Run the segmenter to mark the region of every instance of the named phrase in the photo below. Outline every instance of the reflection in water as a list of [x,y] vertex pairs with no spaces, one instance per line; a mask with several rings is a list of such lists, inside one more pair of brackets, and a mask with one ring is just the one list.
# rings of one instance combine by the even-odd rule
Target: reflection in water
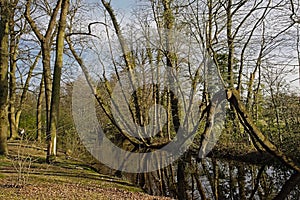
[[[188,192],[189,196],[188,199],[285,199],[283,198],[295,200],[300,199],[300,175],[282,166],[261,166],[248,164],[235,161],[231,161],[211,159],[206,159],[197,164],[193,163],[192,165],[196,170],[197,174],[188,180],[192,189]],[[201,186],[197,185],[201,183]]]
[[202,159],[199,163],[190,155],[186,154],[176,162],[163,169],[158,170],[154,172],[137,174],[127,174],[127,177],[144,189],[146,193],[163,196],[169,196],[175,199],[184,200],[204,200],[208,199],[221,200],[242,200],[246,199],[261,200],[270,200],[268,199],[282,200],[286,199],[291,200],[300,200],[300,174],[295,172],[284,166],[277,164],[261,165],[244,162],[222,159],[208,158]]
[[135,183],[143,188],[147,192],[151,194],[174,197],[172,198],[185,200],[189,199],[194,200],[207,199],[224,200],[231,199],[229,200],[258,199],[267,200],[272,199],[281,200],[285,199],[296,200],[300,200],[300,174],[280,165],[255,165],[243,162],[215,159],[208,158],[204,159],[199,162],[189,156],[186,156],[175,163],[163,169],[149,173],[133,175],[132,179]]

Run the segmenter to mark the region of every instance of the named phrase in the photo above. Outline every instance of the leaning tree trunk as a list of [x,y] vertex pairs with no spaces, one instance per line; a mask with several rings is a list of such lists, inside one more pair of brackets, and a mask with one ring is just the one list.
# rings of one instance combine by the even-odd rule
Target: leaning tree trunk
[[280,191],[277,195],[273,200],[279,200],[286,199],[287,197],[295,187],[300,185],[300,173],[298,172],[295,173],[291,175],[291,176],[282,187]]
[[239,91],[235,89],[229,89],[231,90],[227,90],[227,98],[228,100],[233,106],[237,112],[243,125],[249,132],[268,153],[281,160],[285,164],[291,168],[298,172],[300,172],[300,165],[294,161],[289,157],[286,155],[281,151],[270,141],[268,139],[259,129],[255,124],[252,119],[251,115],[248,112],[240,97]]
[[33,64],[31,65],[27,74],[27,77],[24,85],[22,91],[22,95],[21,93],[20,99],[18,103],[18,107],[16,109],[15,120],[17,131],[19,125],[20,119],[23,109],[25,103],[27,99],[27,94],[29,90],[30,82],[33,75],[33,72],[38,63],[41,56],[41,50],[38,55],[36,57]]
[[8,105],[8,76],[9,54],[8,49],[9,43],[9,39],[8,34],[9,36],[9,30],[8,17],[9,9],[8,2],[5,0],[1,0],[0,2],[1,6],[0,15],[1,16],[0,23],[0,155],[7,155],[8,153],[7,143],[8,129],[8,115],[7,111]]

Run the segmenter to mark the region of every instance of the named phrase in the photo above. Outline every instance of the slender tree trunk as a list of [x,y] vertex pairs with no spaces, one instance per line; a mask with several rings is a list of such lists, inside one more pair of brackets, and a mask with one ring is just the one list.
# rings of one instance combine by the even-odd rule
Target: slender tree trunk
[[[18,132],[17,134],[18,128],[18,124],[16,121],[16,110],[15,106],[16,102],[16,76],[15,76],[17,65],[17,53],[16,49],[18,48],[18,39],[16,38],[16,34],[14,30],[14,21],[13,16],[10,16],[10,20],[9,18],[10,24],[9,28],[10,30],[10,62],[9,83],[9,120],[10,134],[9,139],[14,139],[18,137]],[[14,13],[14,9],[12,9],[13,14]]]
[[196,181],[197,189],[199,191],[201,198],[201,200],[205,200],[207,199],[206,197],[205,190],[199,177],[201,177],[197,174],[195,174],[193,175]]
[[17,126],[17,129],[15,130],[18,130],[19,123],[21,114],[23,109],[23,107],[25,103],[27,98],[27,94],[29,90],[29,84],[32,77],[33,71],[35,67],[36,67],[41,56],[41,50],[35,59],[34,63],[31,65],[29,70],[27,76],[24,86],[22,90],[23,90],[20,99],[19,104],[16,111],[15,118],[15,122]]
[[18,127],[18,123],[16,122],[15,107],[14,105],[10,104],[8,114],[9,112],[9,127],[10,133],[8,137],[8,138],[13,140],[14,139],[18,138],[18,131],[17,133]]
[[56,44],[56,58],[55,62],[53,79],[52,94],[51,100],[50,121],[50,140],[48,141],[47,156],[47,161],[48,163],[54,161],[56,156],[57,146],[57,132],[59,112],[60,96],[60,85],[63,63],[64,43],[66,24],[67,17],[69,6],[69,0],[63,0],[62,5],[60,17],[57,37]]
[[42,54],[43,60],[42,58],[43,66],[43,71],[45,94],[46,113],[46,137],[47,141],[50,140],[50,115],[51,99],[51,95],[52,91],[51,86],[52,88],[51,71],[51,61],[50,63],[51,55],[51,46],[46,43],[42,44]]
[[240,199],[246,199],[246,173],[243,165],[238,165],[238,181],[239,195]]
[[178,183],[177,185],[178,195],[178,199],[181,200],[185,200],[187,199],[186,188],[187,185],[186,184],[185,171],[186,165],[184,160],[180,160],[178,161],[177,178]]
[[37,103],[36,118],[36,124],[37,128],[36,133],[36,140],[39,142],[41,142],[42,130],[42,118],[43,106],[44,90],[44,78],[43,75],[41,80],[39,92]]
[[1,0],[0,2],[1,6],[0,11],[0,18],[1,16],[0,23],[0,155],[7,155],[8,153],[7,143],[8,129],[8,115],[7,111],[8,107],[8,76],[9,54],[8,50],[9,46],[9,26],[8,22],[9,8],[9,2],[6,0]]
[[228,165],[230,166],[228,166],[229,170],[229,184],[230,196],[229,194],[230,198],[230,199],[234,199],[234,194],[236,182],[235,180],[236,180],[234,176],[234,168],[232,162],[230,161]]
[[220,191],[219,190],[219,167],[216,159],[214,158],[212,158],[213,176],[214,174],[213,179],[213,183],[212,188],[213,186],[213,192],[215,199],[216,200],[220,199],[219,196]]
[[[18,125],[16,121],[15,108],[15,101],[14,101],[15,99],[14,94],[12,95],[11,96],[12,92],[10,92],[10,97],[9,112],[8,110],[9,116],[8,114],[9,118],[9,127],[10,133],[8,138],[10,139],[14,139],[18,138],[18,134],[17,129],[18,131]],[[10,87],[10,91],[12,90]]]
[[228,54],[228,61],[227,65],[228,69],[228,75],[227,79],[228,81],[229,87],[233,87],[234,85],[233,73],[234,59],[234,39],[232,33],[232,13],[231,11],[233,2],[231,1],[233,0],[228,0],[227,3],[227,11],[226,9],[227,15],[227,41],[229,53]]
[[[254,186],[250,196],[249,199],[250,200],[254,199],[255,194],[257,191],[259,187],[261,177],[265,169],[265,165],[261,166],[263,167],[260,167],[259,171],[257,173],[256,179],[254,181]],[[253,178],[254,180],[254,177]]]

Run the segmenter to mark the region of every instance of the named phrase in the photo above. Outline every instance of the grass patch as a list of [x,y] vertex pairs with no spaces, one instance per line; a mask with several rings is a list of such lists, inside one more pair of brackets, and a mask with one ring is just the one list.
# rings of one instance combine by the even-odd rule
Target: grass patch
[[[0,167],[0,199],[72,199],[109,199],[113,200],[126,199],[167,199],[169,198],[155,197],[143,193],[142,189],[136,187],[131,183],[116,177],[97,173],[95,169],[77,160],[66,159],[64,155],[61,153],[53,164],[45,164],[45,152],[35,147],[32,148],[28,145],[22,149],[22,155],[16,153],[21,152],[16,149],[21,147],[14,142],[13,145],[9,145],[9,149],[11,154],[8,158],[1,158]],[[13,164],[17,159],[21,159],[28,155],[33,157],[30,161],[24,159],[22,163],[26,166],[30,163],[30,168],[23,173],[28,173],[28,177],[24,184],[16,184],[16,182],[20,176],[20,172],[16,170],[15,166]]]

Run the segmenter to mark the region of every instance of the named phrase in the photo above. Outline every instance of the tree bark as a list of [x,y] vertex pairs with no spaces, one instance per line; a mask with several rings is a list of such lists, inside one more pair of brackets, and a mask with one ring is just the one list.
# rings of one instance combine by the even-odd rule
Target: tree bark
[[181,200],[185,200],[187,199],[186,190],[187,182],[186,184],[185,171],[186,165],[185,161],[180,159],[178,162],[177,176],[177,180],[178,184],[177,183],[178,199]]
[[[56,34],[55,30],[56,24],[56,19],[62,4],[62,0],[57,0],[57,3],[50,17],[49,23],[46,32],[44,36],[37,26],[36,22],[32,19],[31,14],[30,7],[31,9],[31,0],[27,0],[26,3],[26,7],[24,15],[34,33],[40,42],[41,44],[42,55],[43,71],[44,84],[45,92],[46,114],[46,139],[49,145],[51,143],[50,122],[51,97],[52,90],[51,69],[51,47],[53,38]],[[49,156],[47,152],[47,156],[46,161],[48,162],[49,160]],[[48,147],[49,150],[52,147]]]
[[8,18],[9,12],[9,2],[5,0],[1,0],[0,2],[1,6],[0,11],[0,18],[1,16],[0,23],[0,155],[7,155],[8,153],[7,143],[8,129],[8,115],[7,111],[8,107],[8,78],[9,56],[8,48],[9,44],[9,25],[8,21],[9,17]]
[[44,78],[43,75],[41,80],[39,92],[37,103],[36,120],[36,124],[37,128],[36,133],[36,140],[39,142],[41,142],[42,130],[42,110],[43,106],[44,90]]
[[17,61],[18,51],[20,36],[21,34],[17,35],[17,31],[13,30],[15,29],[15,23],[14,16],[18,0],[11,2],[10,8],[11,6],[11,13],[9,16],[9,33],[10,37],[9,54],[10,63],[9,64],[10,69],[9,76],[9,105],[8,109],[9,109],[8,113],[9,121],[9,127],[10,133],[9,137],[10,139],[14,139],[18,137],[18,130],[19,124],[17,119],[16,121],[16,79]]
[[[18,40],[16,36],[16,32],[14,30],[14,25],[15,25],[14,21],[13,16],[10,16],[9,20],[10,26],[9,25],[10,33],[10,48],[9,46],[10,52],[10,62],[9,83],[9,120],[10,134],[9,139],[14,139],[18,137],[18,125],[16,122],[16,110],[15,106],[16,102],[16,76],[15,76],[17,65],[17,56]],[[15,8],[11,9],[13,13],[15,12]]]
[[229,52],[228,53],[228,61],[227,65],[228,69],[227,79],[229,87],[233,87],[234,85],[233,73],[234,59],[234,39],[232,33],[232,23],[233,25],[232,18],[232,4],[233,4],[232,0],[228,0],[227,2],[228,2],[226,10],[227,14],[227,43]]
[[44,79],[45,90],[46,112],[47,141],[50,137],[50,117],[51,95],[51,89],[52,85],[51,74],[51,62],[50,64],[51,56],[51,46],[53,38],[55,34],[55,31],[53,32],[54,28],[55,30],[56,23],[56,18],[61,7],[62,0],[58,0],[56,6],[53,10],[45,35],[44,36],[37,26],[36,22],[32,19],[30,11],[31,4],[31,0],[27,0],[26,2],[25,17],[32,29],[41,44],[42,54],[43,71]]
[[50,117],[50,140],[48,141],[47,156],[47,162],[49,163],[55,160],[56,156],[57,146],[57,137],[58,119],[59,115],[60,95],[60,91],[61,83],[60,85],[63,64],[64,42],[67,16],[69,8],[69,0],[63,0],[62,3],[60,16],[59,23],[58,32],[56,42],[56,58],[55,62],[53,79],[52,90],[51,102]]

